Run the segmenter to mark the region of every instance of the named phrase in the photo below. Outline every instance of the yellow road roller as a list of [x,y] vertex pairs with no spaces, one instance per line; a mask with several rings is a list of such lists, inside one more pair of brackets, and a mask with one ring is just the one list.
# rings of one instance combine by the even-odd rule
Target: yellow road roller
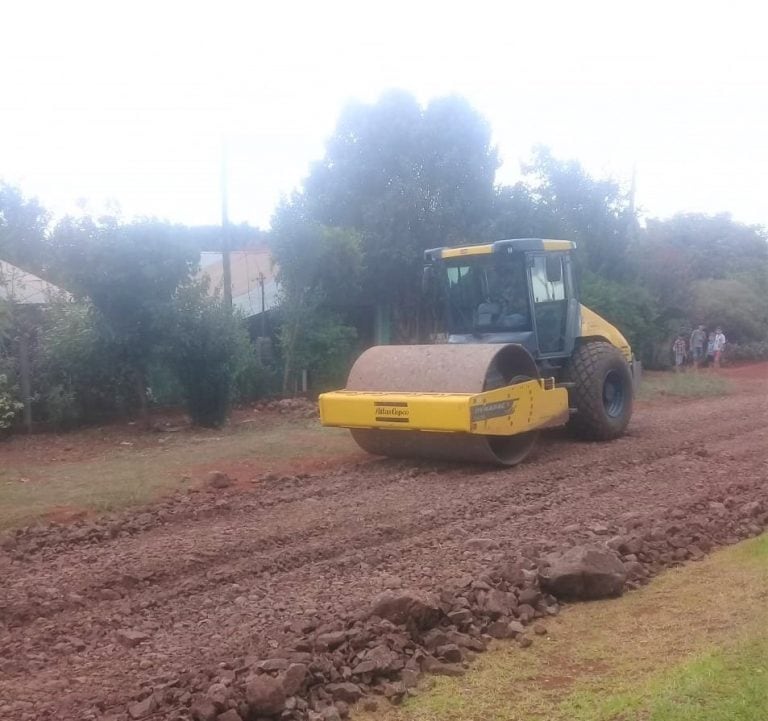
[[345,389],[320,395],[319,404],[322,425],[349,428],[359,446],[373,455],[475,462],[511,466],[523,460],[534,446],[540,429],[566,424],[577,437],[606,441],[623,435],[629,423],[639,368],[628,343],[619,330],[579,302],[572,261],[575,244],[568,240],[505,239],[491,243],[431,249],[425,252],[424,289],[440,310],[447,342],[425,345],[395,345],[371,347],[353,365]]

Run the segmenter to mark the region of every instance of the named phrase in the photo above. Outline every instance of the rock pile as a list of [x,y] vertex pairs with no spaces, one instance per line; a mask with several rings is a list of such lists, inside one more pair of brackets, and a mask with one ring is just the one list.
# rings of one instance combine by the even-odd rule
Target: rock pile
[[304,624],[291,643],[275,650],[269,658],[244,659],[170,683],[150,693],[145,692],[126,708],[130,719],[147,718],[161,710],[164,718],[204,721],[260,721],[270,719],[305,721],[332,721],[348,717],[350,704],[377,696],[397,704],[411,691],[421,673],[455,676],[463,674],[476,654],[485,650],[492,639],[515,639],[523,649],[531,644],[534,636],[548,633],[544,619],[558,613],[560,600],[586,600],[619,595],[626,589],[643,584],[662,569],[690,559],[697,559],[714,547],[758,534],[768,526],[768,504],[761,500],[737,506],[725,499],[670,510],[665,519],[647,519],[631,513],[619,520],[618,532],[599,545],[593,543],[537,558],[513,557],[476,578],[461,578],[437,595],[411,589],[389,589],[373,599],[370,607],[354,616],[318,626]]

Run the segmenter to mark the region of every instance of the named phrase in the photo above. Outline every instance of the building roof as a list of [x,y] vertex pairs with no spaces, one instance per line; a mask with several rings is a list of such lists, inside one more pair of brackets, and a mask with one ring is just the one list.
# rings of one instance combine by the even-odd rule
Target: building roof
[[[241,310],[248,317],[260,314],[264,310],[270,310],[278,305],[278,284],[276,278],[277,270],[268,247],[255,249],[231,251],[230,256],[233,306]],[[211,293],[221,292],[223,285],[223,269],[221,252],[202,252],[201,257],[201,275],[209,277]],[[264,307],[262,307],[262,281],[264,288]]]
[[45,305],[50,303],[54,300],[71,300],[70,294],[58,287],[10,263],[0,260],[0,299],[9,301],[19,305]]

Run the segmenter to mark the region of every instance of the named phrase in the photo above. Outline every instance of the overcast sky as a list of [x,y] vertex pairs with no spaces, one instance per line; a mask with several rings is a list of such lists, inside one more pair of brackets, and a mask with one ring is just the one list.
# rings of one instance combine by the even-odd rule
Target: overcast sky
[[628,181],[635,164],[639,203],[648,215],[666,216],[678,211],[730,212],[741,221],[768,224],[768,55],[764,18],[757,2],[597,2],[593,0],[532,2],[364,2],[218,1],[6,0],[0,18],[0,176],[32,194],[57,213],[68,212],[84,197],[96,212],[115,199],[126,215],[153,215],[188,223],[218,223],[220,215],[219,186],[221,137],[229,137],[231,218],[265,226],[278,199],[299,185],[313,159],[320,157],[343,104],[353,98],[372,102],[387,88],[405,88],[424,101],[450,92],[465,95],[490,122],[504,162],[497,180],[512,182],[534,143],[548,144],[558,156],[578,158],[590,171]]

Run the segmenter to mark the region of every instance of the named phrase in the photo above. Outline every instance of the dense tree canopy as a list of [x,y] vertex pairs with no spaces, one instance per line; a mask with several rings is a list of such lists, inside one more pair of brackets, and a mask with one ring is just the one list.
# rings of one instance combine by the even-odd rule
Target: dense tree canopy
[[631,210],[628,194],[613,179],[596,179],[590,176],[578,162],[557,160],[547,148],[539,147],[534,150],[533,161],[523,166],[524,184],[528,191],[528,201],[536,221],[534,237],[549,237],[565,238],[575,241],[580,251],[577,257],[582,266],[606,278],[621,279],[627,277],[626,251],[637,221]]
[[19,189],[0,182],[0,258],[32,272],[40,272],[45,262],[45,231],[50,216],[36,199],[25,198]]
[[[51,228],[49,216],[36,201],[25,199],[17,189],[0,185],[0,257],[35,273],[69,290],[77,302],[56,304],[35,311],[35,323],[24,330],[31,344],[35,415],[60,427],[147,405],[149,391],[177,402],[185,399],[194,422],[215,426],[226,420],[231,394],[245,367],[252,377],[241,382],[241,387],[260,388],[261,369],[255,366],[244,324],[236,318],[195,278],[202,249],[215,249],[221,240],[221,229],[190,228],[150,219],[126,221],[118,216],[67,216]],[[16,394],[20,393],[18,349],[11,340],[19,337],[18,318],[22,315],[5,303],[0,305],[0,340],[7,339],[0,348],[0,372],[8,376]],[[263,242],[263,233],[247,226],[236,226],[231,236],[245,247]]]
[[[478,236],[490,217],[495,197],[494,180],[498,159],[487,122],[463,99],[451,97],[435,100],[423,109],[411,95],[393,91],[374,105],[352,104],[343,113],[322,160],[313,167],[302,192],[293,202],[300,203],[307,220],[328,226],[352,228],[360,232],[363,261],[363,282],[368,294],[392,306],[400,338],[414,337],[418,329],[421,307],[419,278],[423,251],[429,247],[468,241]],[[280,226],[281,215],[292,210],[287,206],[277,212],[275,223]]]
[[170,224],[147,220],[123,223],[112,217],[97,219],[85,217],[63,219],[51,234],[49,246],[56,277],[67,288],[90,301],[103,319],[112,338],[120,347],[123,360],[134,370],[138,394],[143,402],[148,366],[155,349],[161,344],[167,331],[165,320],[176,291],[199,264],[199,253],[180,240]]

